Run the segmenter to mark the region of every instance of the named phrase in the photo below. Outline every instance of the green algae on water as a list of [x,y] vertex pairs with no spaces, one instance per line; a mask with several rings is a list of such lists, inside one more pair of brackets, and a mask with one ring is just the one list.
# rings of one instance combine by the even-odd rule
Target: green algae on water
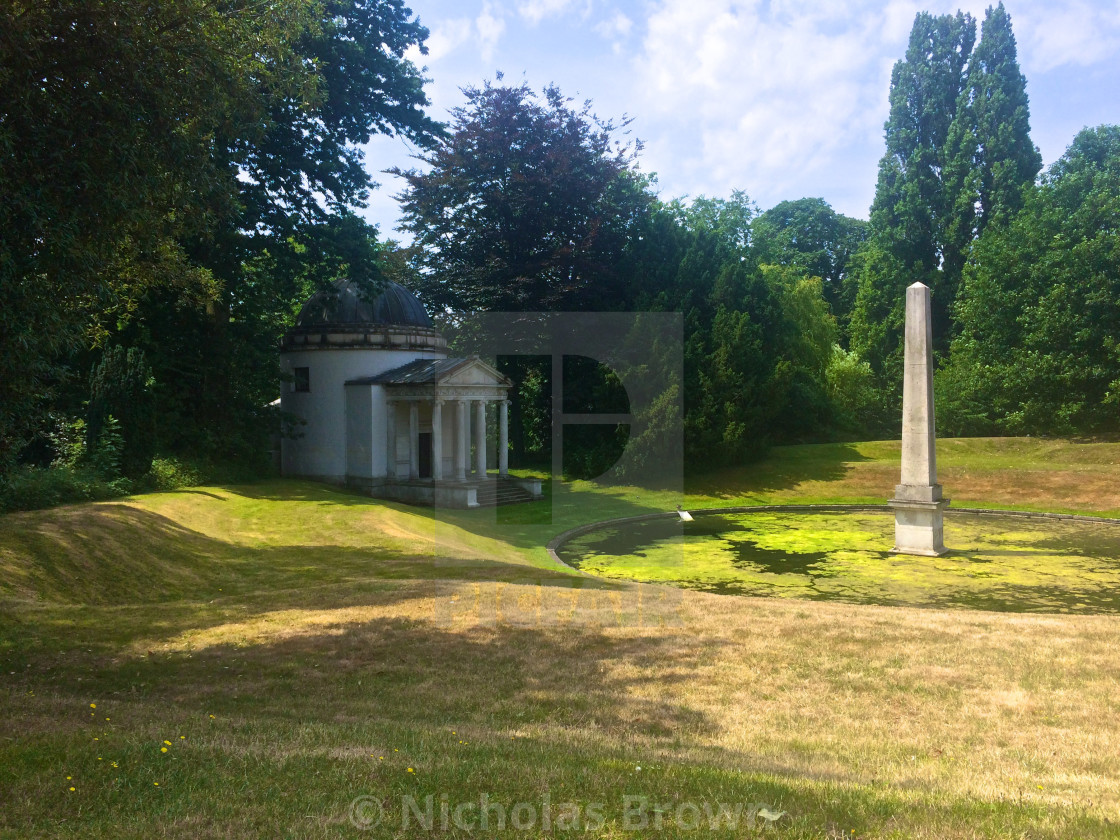
[[1120,525],[1074,521],[953,513],[946,515],[945,541],[951,552],[936,558],[892,554],[894,517],[889,513],[863,512],[798,513],[766,512],[698,516],[692,524],[668,518],[611,526],[579,536],[564,545],[560,553],[565,561],[593,575],[672,585],[711,592],[876,604],[980,609],[1013,612],[1093,613],[1120,614]]

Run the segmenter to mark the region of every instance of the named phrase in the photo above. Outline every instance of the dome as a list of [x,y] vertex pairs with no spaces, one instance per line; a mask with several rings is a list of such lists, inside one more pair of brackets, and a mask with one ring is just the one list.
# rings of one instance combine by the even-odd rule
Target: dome
[[391,325],[432,329],[433,324],[426,310],[415,295],[397,283],[389,282],[373,300],[365,299],[356,283],[349,280],[342,280],[335,283],[331,289],[318,292],[312,296],[302,308],[296,320],[296,328],[317,328],[343,326]]

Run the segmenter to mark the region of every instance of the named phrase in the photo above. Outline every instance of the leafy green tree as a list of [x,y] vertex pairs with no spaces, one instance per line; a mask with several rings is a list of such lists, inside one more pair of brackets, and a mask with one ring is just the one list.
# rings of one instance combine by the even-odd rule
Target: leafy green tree
[[945,354],[955,329],[953,314],[964,264],[976,239],[989,224],[1005,224],[1021,206],[1023,190],[1032,184],[1042,162],[1029,136],[1029,116],[1024,79],[1019,69],[1009,15],[1001,4],[987,11],[979,44],[974,47],[976,27],[971,17],[961,13],[936,17],[922,12],[915,20],[906,57],[895,66],[892,76],[890,117],[886,125],[887,151],[881,162],[868,239],[852,266],[858,285],[850,328],[850,346],[871,365],[880,392],[878,420],[894,417],[900,395],[902,355],[901,344],[905,287],[917,281],[931,287],[935,351]]
[[[290,303],[295,279],[331,261],[313,257],[371,185],[358,151],[374,132],[398,133],[424,144],[440,130],[424,113],[423,79],[403,54],[427,35],[400,0],[281,0],[263,5],[255,0],[169,0],[156,4],[67,0],[47,4],[16,0],[0,8],[0,220],[0,303],[12,327],[0,333],[0,366],[13,373],[0,379],[0,472],[36,425],[52,386],[66,377],[65,357],[136,321],[155,320],[186,332],[205,316],[211,322],[192,338],[218,338],[241,353],[244,333],[230,324],[240,306],[257,294]],[[267,259],[285,260],[294,267],[271,285],[252,266]],[[169,317],[181,309],[188,325]],[[211,369],[212,381],[231,372]]]
[[965,73],[976,37],[975,21],[966,14],[935,16],[922,12],[915,18],[905,58],[893,67],[890,94],[890,114],[885,126],[886,151],[880,162],[876,195],[871,209],[869,245],[859,262],[859,285],[851,322],[850,344],[871,364],[875,374],[892,381],[901,371],[897,350],[901,333],[894,328],[901,323],[901,303],[904,289],[916,281],[930,286],[935,304],[935,341],[947,334],[946,297],[939,270],[942,257],[942,220],[947,219],[955,197],[945,192],[942,174],[946,165],[947,142],[965,83]]
[[794,201],[783,201],[760,215],[751,224],[752,247],[759,263],[797,266],[822,280],[824,295],[838,321],[845,324],[854,302],[855,285],[848,281],[848,266],[853,255],[867,237],[867,222],[837,213],[821,198],[805,198]]
[[428,302],[460,310],[513,311],[619,307],[622,279],[617,268],[633,232],[652,204],[649,180],[634,170],[639,145],[617,142],[614,135],[628,124],[600,120],[592,114],[589,101],[576,107],[552,85],[539,97],[526,85],[487,84],[464,89],[468,104],[453,110],[450,131],[432,151],[419,156],[429,170],[394,170],[407,184],[400,198],[405,228],[412,231],[421,250],[422,290]]
[[[119,434],[119,466],[122,476],[136,478],[145,474],[150,469],[156,446],[156,437],[152,371],[141,350],[116,346],[107,349],[90,376],[90,395],[86,425],[87,439],[86,452],[95,453],[103,444],[102,438],[106,433]],[[116,419],[115,428],[108,430],[109,419]]]
[[1080,132],[1061,159],[1048,170],[1038,188],[1028,192],[1023,210],[1007,225],[989,225],[974,247],[957,305],[960,333],[953,342],[949,367],[940,374],[939,394],[943,395],[945,424],[951,431],[1072,434],[1120,431],[1120,173],[1120,126],[1102,126]]
[[968,62],[965,87],[947,141],[949,149],[943,179],[952,202],[948,210],[942,247],[942,271],[948,306],[954,300],[971,244],[990,223],[1007,223],[1023,205],[1023,189],[1032,183],[1042,167],[1041,154],[1030,139],[1029,110],[1026,83],[1018,65],[1016,44],[1008,14],[1001,1],[998,6],[988,8],[981,32],[981,37]]

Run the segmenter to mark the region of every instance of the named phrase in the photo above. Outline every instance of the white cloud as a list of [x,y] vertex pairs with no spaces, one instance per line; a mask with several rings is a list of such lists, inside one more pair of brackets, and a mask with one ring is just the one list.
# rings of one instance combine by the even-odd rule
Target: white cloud
[[414,63],[435,62],[446,56],[471,39],[474,32],[473,23],[469,18],[440,20],[431,27],[429,37],[427,41],[428,55],[423,57],[415,47],[411,48],[408,56]]
[[633,26],[633,21],[623,13],[619,11],[612,17],[599,22],[594,28],[596,32],[605,38],[625,38],[630,32]]
[[[680,173],[682,182],[705,185],[703,190],[722,194],[730,188],[764,184],[776,195],[808,173],[826,169],[841,149],[866,146],[868,136],[881,136],[889,82],[889,67],[880,60],[882,42],[898,27],[894,20],[907,17],[905,3],[892,3],[893,13],[885,17],[881,4],[873,15],[857,0],[772,0],[768,5],[748,0],[663,0],[653,14],[638,67],[646,87],[642,112],[658,115],[662,137],[650,136],[646,154],[655,168]],[[680,114],[688,114],[687,124],[679,121]],[[771,196],[758,196],[764,206]]]
[[1072,2],[1038,2],[1025,7],[1020,11],[1009,9],[1019,48],[1020,62],[1026,72],[1044,72],[1068,64],[1088,66],[1120,53],[1120,1],[1110,5],[1072,0]]
[[518,5],[518,13],[528,22],[535,25],[545,18],[560,15],[576,4],[579,0],[526,0]]
[[596,0],[522,0],[517,6],[519,15],[532,26],[537,26],[543,19],[559,17],[570,12],[577,12],[580,17],[585,20],[591,16]]
[[482,11],[475,20],[475,25],[478,37],[482,59],[487,62],[491,61],[498,42],[505,30],[505,22],[501,15],[500,9],[496,10],[490,2],[484,2]]

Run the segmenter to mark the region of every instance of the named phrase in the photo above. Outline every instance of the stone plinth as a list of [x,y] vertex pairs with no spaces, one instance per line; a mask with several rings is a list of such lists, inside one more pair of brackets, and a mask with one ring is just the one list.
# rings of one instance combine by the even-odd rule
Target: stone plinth
[[895,546],[892,552],[926,556],[939,556],[947,552],[944,542],[943,523],[943,513],[950,500],[944,499],[934,502],[926,502],[892,499],[888,503],[895,513]]

